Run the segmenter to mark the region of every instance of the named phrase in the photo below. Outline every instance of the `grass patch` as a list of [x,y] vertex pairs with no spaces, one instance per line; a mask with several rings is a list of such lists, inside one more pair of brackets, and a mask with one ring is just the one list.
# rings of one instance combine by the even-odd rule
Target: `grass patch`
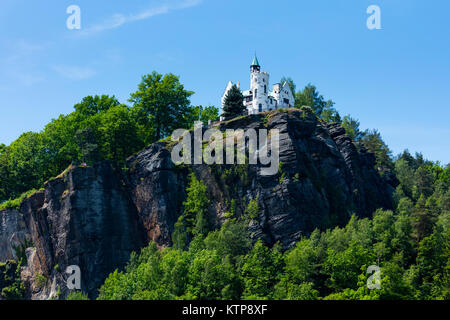
[[45,190],[44,188],[38,189],[40,190],[34,189],[30,190],[22,194],[17,198],[16,199],[8,200],[0,204],[0,210],[13,209],[18,209],[23,201],[38,192],[41,192]]
[[35,277],[36,283],[40,288],[44,287],[47,282],[47,277],[43,276],[45,275],[39,274]]

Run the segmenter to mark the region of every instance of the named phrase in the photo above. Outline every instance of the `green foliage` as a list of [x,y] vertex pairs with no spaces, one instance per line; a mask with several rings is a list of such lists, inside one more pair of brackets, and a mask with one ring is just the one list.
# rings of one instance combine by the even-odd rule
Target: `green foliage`
[[187,231],[195,236],[196,235],[206,235],[209,230],[210,226],[208,211],[210,202],[207,191],[206,186],[200,181],[196,178],[195,174],[191,173],[189,177],[189,184],[186,190],[187,192],[187,197],[184,203],[184,219],[187,224]]
[[[202,121],[204,126],[206,126],[207,125],[209,121],[215,121],[219,120],[219,109],[213,106],[209,106],[205,107],[201,106],[193,106],[190,108],[190,112],[189,116],[187,120],[187,124],[186,128],[191,128],[193,127],[195,122],[200,120],[201,121]],[[199,113],[201,109],[200,119],[199,117]]]
[[272,298],[274,288],[279,279],[280,271],[284,264],[279,246],[276,246],[271,249],[267,247],[259,240],[255,244],[249,253],[243,258],[243,265],[241,269],[241,276],[243,280],[243,284],[244,288],[243,293],[243,299],[257,298],[259,299]]
[[237,257],[247,254],[249,247],[249,241],[245,226],[240,222],[233,220],[224,224],[220,230],[212,232],[204,239],[202,235],[196,236],[190,244],[188,252],[173,248],[169,248],[162,251],[158,250],[154,243],[143,249],[139,255],[133,253],[125,272],[114,271],[106,280],[104,284],[100,289],[99,300],[132,299],[136,300],[179,299],[239,299],[242,290],[237,265]]
[[342,119],[341,126],[345,129],[347,136],[349,136],[352,140],[357,141],[358,141],[362,138],[363,134],[360,130],[359,127],[360,124],[358,120],[354,119],[351,116],[347,115]]
[[[205,186],[194,175],[190,176],[185,214],[177,221],[173,235],[174,247],[159,251],[153,242],[139,254],[133,254],[125,272],[113,272],[99,291],[101,299],[242,299],[365,300],[394,299],[450,299],[450,223],[448,169],[424,160],[421,156],[411,157],[404,155],[393,162],[393,169],[398,171],[400,183],[397,189],[395,210],[376,210],[372,218],[360,219],[353,215],[345,227],[338,227],[324,231],[315,230],[310,236],[304,237],[292,248],[284,252],[279,245],[269,248],[260,240],[252,245],[248,232],[249,216],[254,217],[259,211],[257,199],[249,201],[240,220],[231,214],[220,229],[193,235],[196,213],[206,210],[208,204]],[[368,290],[367,283],[369,275],[366,271],[369,265],[378,265],[381,269],[381,289]],[[418,172],[428,176],[419,181],[414,178]],[[231,211],[236,212],[237,200],[230,204]],[[414,198],[414,189],[426,191]],[[188,225],[191,231],[187,232]]]
[[331,100],[325,100],[323,96],[318,92],[316,87],[312,84],[308,84],[303,90],[295,93],[295,107],[300,108],[303,106],[309,106],[317,116],[323,119],[328,122],[340,122],[340,118],[339,114],[334,107],[333,107],[335,103]]
[[31,240],[25,239],[24,241],[14,248],[15,253],[17,258],[17,261],[21,263],[23,265],[27,265],[26,249],[33,246],[33,242]]
[[0,263],[0,299],[7,300],[23,300],[25,293],[25,286],[21,279],[21,268],[22,264],[21,261],[17,262],[13,261],[9,261],[5,263]]
[[383,174],[386,169],[392,169],[393,165],[391,157],[391,151],[382,139],[380,133],[376,130],[366,130],[363,134],[361,141],[368,150],[370,152],[375,154],[376,162],[376,168]]
[[98,132],[101,138],[100,143],[100,148],[103,158],[110,159],[115,163],[116,167],[121,168],[124,163],[126,158],[130,155],[144,147],[144,143],[146,142],[139,139],[138,126],[132,116],[132,114],[129,108],[122,105],[111,107],[99,120]]
[[174,226],[174,230],[172,234],[172,239],[173,247],[177,249],[184,250],[186,247],[188,243],[189,239],[189,235],[187,229],[185,220],[184,216],[180,216]]
[[[283,252],[279,244],[270,249],[260,240],[252,244],[248,229],[250,221],[259,217],[258,199],[250,200],[246,206],[241,190],[250,183],[248,165],[211,168],[223,183],[230,211],[220,229],[213,230],[214,224],[209,218],[210,201],[206,186],[193,173],[189,177],[184,211],[175,224],[172,236],[173,247],[160,250],[153,242],[138,254],[133,253],[125,270],[112,272],[99,290],[99,299],[155,300],[160,299],[397,299],[450,299],[450,167],[425,160],[421,154],[411,155],[407,150],[393,159],[390,151],[377,130],[360,131],[358,120],[345,116],[342,121],[331,100],[326,100],[311,83],[297,93],[292,79],[286,78],[295,95],[295,106],[302,109],[304,118],[317,117],[323,122],[339,122],[349,137],[375,155],[375,166],[382,175],[394,172],[400,182],[394,195],[395,210],[376,210],[372,220],[352,217],[346,226],[313,233],[300,239],[295,246]],[[132,107],[124,106],[113,96],[88,96],[74,106],[74,112],[54,118],[40,133],[26,132],[8,146],[0,144],[0,210],[17,207],[47,180],[69,167],[84,162],[89,166],[100,160],[110,160],[117,169],[123,168],[126,158],[148,144],[167,137],[174,129],[191,127],[198,118],[205,123],[218,118],[218,109],[214,107],[189,106],[189,99],[193,92],[185,90],[178,77],[172,74],[162,75],[154,72],[143,77],[137,91],[131,95]],[[31,243],[24,243],[16,248],[19,263],[0,264],[1,296],[5,299],[22,299],[24,294],[24,285],[20,279],[20,265],[25,262],[25,250]],[[339,186],[327,184],[316,176],[313,184],[331,200],[334,220],[326,226],[333,227],[348,217],[349,212]],[[241,91],[234,85],[226,97],[224,115],[229,120],[245,113]],[[381,290],[367,289],[367,266],[374,264],[381,266]],[[72,292],[67,299],[86,300],[87,296],[80,292]],[[48,279],[42,275],[36,275],[37,286],[44,286]],[[283,183],[286,176],[280,161],[278,182]],[[300,181],[297,172],[293,181]],[[239,211],[245,213],[237,219]],[[265,116],[264,125],[270,122]]]
[[[44,182],[57,175],[70,165],[84,162],[91,165],[100,160],[110,160],[117,169],[122,169],[126,158],[140,150],[145,146],[171,134],[174,129],[190,127],[194,114],[198,120],[198,107],[189,107],[189,97],[194,93],[185,90],[178,77],[172,74],[162,75],[155,72],[143,77],[137,91],[131,95],[130,101],[134,104],[131,108],[122,104],[113,96],[87,96],[74,106],[74,112],[67,115],[61,115],[47,124],[41,133],[26,132],[9,146],[0,145],[0,202],[17,198],[27,190],[40,188]],[[213,107],[206,107],[202,112],[201,119],[206,122],[217,118],[218,110]],[[5,206],[16,206],[18,203],[10,203]]]
[[81,115],[86,116],[92,116],[107,111],[111,108],[120,105],[119,101],[113,96],[111,97],[107,95],[97,96],[88,96],[82,99],[82,101],[74,106],[75,112]]
[[245,254],[250,248],[250,242],[248,232],[245,224],[245,220],[240,221],[235,219],[230,219],[224,223],[220,230],[210,232],[204,241],[205,247],[212,250],[213,249],[223,256],[229,256],[233,258]]
[[185,90],[178,77],[170,73],[165,75],[154,72],[154,73],[143,76],[136,92],[131,94],[129,101],[133,103],[133,109],[139,128],[140,138],[147,144],[157,141],[171,134],[176,129],[186,127],[190,113],[189,102],[189,98],[194,92]]
[[35,283],[36,283],[38,287],[43,288],[47,282],[48,280],[46,276],[45,278],[45,276],[41,274],[37,274],[35,278]]
[[17,198],[24,192],[33,188],[37,188],[43,183],[43,179],[40,173],[46,170],[45,163],[41,160],[46,157],[44,148],[42,146],[42,135],[35,133],[29,132],[23,134],[8,147],[4,147],[3,151],[0,155],[0,202],[4,200]]
[[224,299],[237,299],[239,296],[236,288],[238,279],[238,275],[235,268],[227,257],[223,258],[216,250],[209,250],[205,249],[197,253],[191,263],[189,269],[189,277],[186,296],[201,300]]
[[246,213],[249,219],[256,219],[259,215],[259,210],[258,199],[255,200],[253,199],[249,201],[249,202],[246,209]]
[[224,102],[223,111],[223,115],[226,120],[232,119],[242,115],[245,113],[246,109],[243,103],[244,98],[239,88],[235,85],[233,85],[226,95]]
[[89,300],[88,295],[84,293],[81,291],[72,291],[74,292],[70,292],[66,299],[66,300],[73,301],[87,301]]

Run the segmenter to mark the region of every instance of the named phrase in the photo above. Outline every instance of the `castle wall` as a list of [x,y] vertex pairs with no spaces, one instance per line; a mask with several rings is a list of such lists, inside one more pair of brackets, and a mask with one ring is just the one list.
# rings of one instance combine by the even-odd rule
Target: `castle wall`
[[293,107],[295,103],[295,100],[293,95],[287,82],[286,82],[284,86],[282,86],[279,92],[278,98],[279,102],[279,106],[280,108],[284,108]]
[[[244,105],[247,109],[249,114],[255,114],[281,108],[286,108],[293,107],[295,103],[295,98],[289,87],[288,83],[282,84],[277,83],[273,85],[272,90],[269,87],[269,73],[252,69],[250,73],[250,93],[252,94],[251,99],[244,97]],[[222,108],[223,106],[226,95],[233,85],[231,81],[229,81],[222,97]]]

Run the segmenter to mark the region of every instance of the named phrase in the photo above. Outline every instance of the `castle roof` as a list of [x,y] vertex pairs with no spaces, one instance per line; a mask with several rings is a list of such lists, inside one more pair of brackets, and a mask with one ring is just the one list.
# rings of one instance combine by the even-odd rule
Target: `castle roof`
[[260,66],[259,63],[258,59],[257,58],[256,53],[255,56],[253,59],[251,66]]

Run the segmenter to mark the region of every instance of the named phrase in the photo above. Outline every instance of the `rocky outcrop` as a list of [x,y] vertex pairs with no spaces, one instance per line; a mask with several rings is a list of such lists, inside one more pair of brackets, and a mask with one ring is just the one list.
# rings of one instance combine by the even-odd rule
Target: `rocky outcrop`
[[30,232],[34,247],[27,250],[28,264],[22,274],[28,286],[29,298],[36,299],[47,299],[67,296],[68,291],[66,283],[68,276],[65,271],[68,266],[75,265],[81,269],[81,289],[92,297],[96,296],[97,290],[109,273],[125,265],[129,258],[131,252],[140,249],[144,243],[144,235],[135,209],[119,179],[108,162],[102,162],[92,167],[73,167],[61,176],[45,184],[45,192],[37,192],[22,203],[20,210],[23,214],[27,228]]
[[199,165],[189,166],[189,170],[181,166],[177,167],[171,162],[169,149],[174,145],[170,143],[159,143],[151,146],[128,160],[130,170],[127,176],[127,185],[147,232],[148,238],[163,246],[170,245],[170,235],[177,217],[182,214],[182,203],[185,196],[186,177],[189,172],[194,172],[207,186],[211,203],[209,220],[218,227],[224,220],[227,212],[236,211],[237,215],[243,215],[250,200],[257,200],[259,207],[259,217],[251,222],[249,228],[254,238],[262,238],[270,245],[280,240],[284,248],[289,248],[303,235],[310,233],[316,228],[324,228],[345,224],[352,214],[367,218],[378,208],[391,208],[391,194],[394,188],[383,180],[375,169],[375,157],[362,148],[360,152],[339,124],[325,125],[312,115],[298,110],[281,111],[276,111],[266,114],[252,115],[221,123],[216,127],[223,132],[228,129],[278,129],[280,133],[280,157],[281,165],[278,174],[271,176],[261,176],[261,165],[230,166],[224,165]]
[[99,287],[110,272],[125,265],[132,251],[138,250],[149,241],[154,241],[161,247],[170,246],[174,224],[183,211],[188,175],[193,172],[207,187],[210,202],[209,219],[213,227],[219,227],[231,212],[237,216],[244,215],[251,200],[258,203],[258,214],[248,225],[253,239],[261,238],[268,244],[280,242],[285,249],[291,247],[303,235],[307,235],[316,228],[326,228],[345,224],[352,214],[368,218],[378,208],[391,208],[391,194],[395,187],[395,177],[391,174],[382,179],[375,168],[375,157],[362,146],[356,147],[340,125],[323,123],[307,111],[287,110],[243,117],[215,125],[222,131],[229,129],[278,129],[280,133],[280,165],[277,174],[266,176],[261,174],[262,165],[209,165],[177,166],[171,160],[172,142],[161,142],[153,144],[127,160],[128,169],[121,173],[114,171],[108,162],[101,162],[92,167],[71,167],[60,176],[45,184],[45,191],[37,192],[23,201],[19,209],[0,212],[2,224],[0,231],[0,261],[15,257],[13,248],[26,239],[34,244],[26,250],[28,265],[21,273],[27,285],[28,298],[45,299],[67,296],[66,282],[68,275],[64,272],[69,265],[80,266],[82,290],[95,298]]
[[11,259],[17,260],[18,259],[16,251],[22,246],[25,246],[30,239],[30,235],[24,221],[23,216],[18,210],[14,209],[8,209],[0,212],[0,261],[7,261]]
[[164,143],[155,143],[136,155],[128,159],[129,174],[125,178],[127,189],[139,214],[140,220],[146,232],[148,240],[154,241],[160,246],[169,246],[171,243],[171,234],[175,223],[182,210],[182,203],[185,197],[185,179],[186,173],[178,169],[171,160],[171,155]]

